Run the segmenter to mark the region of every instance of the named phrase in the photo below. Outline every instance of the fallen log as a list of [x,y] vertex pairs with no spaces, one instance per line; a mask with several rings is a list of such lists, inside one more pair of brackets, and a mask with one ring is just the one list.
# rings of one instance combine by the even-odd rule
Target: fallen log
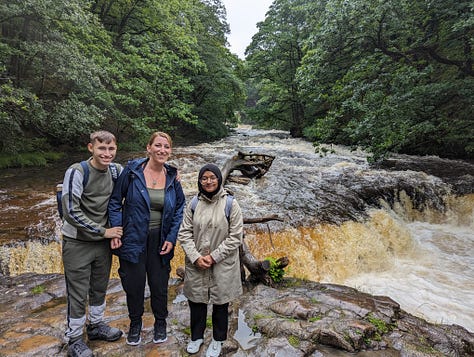
[[275,157],[270,155],[249,153],[244,153],[239,151],[236,155],[226,161],[221,171],[223,178],[223,183],[228,179],[235,180],[235,178],[231,178],[229,177],[232,172],[237,170],[240,171],[243,176],[249,179],[258,178],[262,177],[270,168]]
[[280,218],[276,215],[274,215],[270,216],[257,218],[244,218],[243,221],[244,224],[263,223],[275,220],[278,221],[283,222],[284,220]]

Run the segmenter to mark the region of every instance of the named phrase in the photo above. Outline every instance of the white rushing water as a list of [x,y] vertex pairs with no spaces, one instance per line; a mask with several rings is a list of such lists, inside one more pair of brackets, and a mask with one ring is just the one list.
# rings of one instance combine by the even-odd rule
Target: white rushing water
[[423,222],[415,222],[406,224],[415,242],[413,253],[408,257],[397,259],[389,270],[379,273],[375,272],[352,277],[344,283],[356,287],[361,290],[372,294],[389,296],[400,304],[402,309],[431,322],[447,324],[458,324],[474,332],[474,237],[472,227],[447,224],[435,224]]

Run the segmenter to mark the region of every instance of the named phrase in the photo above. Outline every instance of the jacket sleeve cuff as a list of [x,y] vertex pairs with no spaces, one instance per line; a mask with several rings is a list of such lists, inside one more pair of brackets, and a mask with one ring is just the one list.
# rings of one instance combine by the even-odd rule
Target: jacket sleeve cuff
[[196,252],[189,255],[189,258],[193,265],[196,262],[199,257],[201,257],[201,256],[196,250]]
[[219,263],[222,259],[221,260],[220,255],[215,252],[211,252],[211,254],[210,254],[213,259],[216,262],[214,263]]

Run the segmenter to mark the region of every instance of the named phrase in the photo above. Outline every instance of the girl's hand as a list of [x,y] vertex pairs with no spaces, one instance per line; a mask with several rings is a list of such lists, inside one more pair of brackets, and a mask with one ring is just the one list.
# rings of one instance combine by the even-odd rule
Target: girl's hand
[[209,255],[205,256],[202,256],[197,259],[195,263],[200,269],[205,269],[203,270],[210,268],[214,262],[211,256]]

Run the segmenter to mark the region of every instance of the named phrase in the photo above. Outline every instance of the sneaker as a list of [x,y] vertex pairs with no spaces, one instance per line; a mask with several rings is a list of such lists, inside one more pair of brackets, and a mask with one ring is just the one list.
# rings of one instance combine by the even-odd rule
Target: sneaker
[[188,344],[187,347],[187,352],[190,354],[194,354],[198,352],[200,348],[204,341],[202,338],[194,341],[191,340]]
[[93,357],[93,353],[91,349],[87,346],[85,342],[81,338],[71,343],[69,343],[67,354],[68,357]]
[[154,335],[153,342],[156,343],[162,343],[166,341],[167,340],[166,325],[166,320],[159,320],[155,322],[154,329]]
[[122,335],[122,331],[119,329],[108,325],[102,322],[95,324],[89,324],[87,327],[87,334],[89,340],[102,340],[110,342],[118,340]]
[[217,357],[220,355],[223,343],[223,341],[217,341],[213,339],[212,340],[208,348],[206,353],[206,357]]
[[131,321],[129,331],[127,336],[126,343],[129,345],[135,346],[140,344],[141,340],[141,335],[142,323],[141,321],[133,323]]

